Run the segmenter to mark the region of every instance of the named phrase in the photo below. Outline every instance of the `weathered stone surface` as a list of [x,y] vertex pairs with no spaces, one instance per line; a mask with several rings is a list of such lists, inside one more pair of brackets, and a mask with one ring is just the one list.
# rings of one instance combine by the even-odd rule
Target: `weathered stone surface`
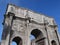
[[[59,45],[59,41],[57,29],[57,26],[54,19],[50,17],[48,17],[42,14],[36,13],[30,10],[25,9],[20,7],[20,8],[14,5],[9,4],[8,7],[7,11],[5,17],[6,15],[4,22],[3,21],[4,24],[3,25],[4,27],[2,35],[2,40],[1,45],[11,45],[12,41],[14,41],[18,44],[16,45],[55,45],[53,44]],[[35,39],[31,41],[30,39],[30,35],[34,35]],[[4,38],[3,39],[3,37],[4,37]],[[55,42],[56,42],[56,43],[55,44]]]

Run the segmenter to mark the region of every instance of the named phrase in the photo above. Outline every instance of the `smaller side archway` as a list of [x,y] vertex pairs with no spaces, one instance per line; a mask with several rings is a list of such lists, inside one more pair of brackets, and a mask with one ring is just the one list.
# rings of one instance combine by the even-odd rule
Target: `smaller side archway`
[[55,40],[52,40],[51,43],[51,45],[57,45]]
[[16,44],[14,45],[22,45],[22,39],[19,37],[14,37],[12,41],[13,44],[10,45]]

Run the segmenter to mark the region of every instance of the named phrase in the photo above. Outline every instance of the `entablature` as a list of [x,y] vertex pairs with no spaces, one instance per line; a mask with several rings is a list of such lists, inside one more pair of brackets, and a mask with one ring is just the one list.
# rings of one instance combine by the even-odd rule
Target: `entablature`
[[11,13],[15,14],[15,17],[25,20],[29,20],[30,23],[34,23],[37,24],[42,25],[46,23],[49,23],[46,25],[56,25],[56,24],[53,18],[45,16],[45,15],[33,12],[34,11],[29,10],[19,7],[18,7],[14,5],[9,4],[8,7],[6,14],[7,16],[8,12],[12,12]]

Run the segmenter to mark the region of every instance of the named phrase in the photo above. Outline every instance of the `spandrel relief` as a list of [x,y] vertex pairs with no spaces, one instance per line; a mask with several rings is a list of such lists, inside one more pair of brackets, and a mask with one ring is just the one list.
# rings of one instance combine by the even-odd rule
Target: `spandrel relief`
[[14,20],[13,23],[12,29],[15,30],[19,31],[23,31],[24,27],[23,21],[18,20]]

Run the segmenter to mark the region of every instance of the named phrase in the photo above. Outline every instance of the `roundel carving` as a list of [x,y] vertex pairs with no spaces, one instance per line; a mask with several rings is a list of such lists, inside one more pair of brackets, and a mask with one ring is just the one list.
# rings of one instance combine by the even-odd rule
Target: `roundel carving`
[[22,22],[18,20],[15,20],[13,21],[12,30],[23,31],[24,27],[23,22]]

